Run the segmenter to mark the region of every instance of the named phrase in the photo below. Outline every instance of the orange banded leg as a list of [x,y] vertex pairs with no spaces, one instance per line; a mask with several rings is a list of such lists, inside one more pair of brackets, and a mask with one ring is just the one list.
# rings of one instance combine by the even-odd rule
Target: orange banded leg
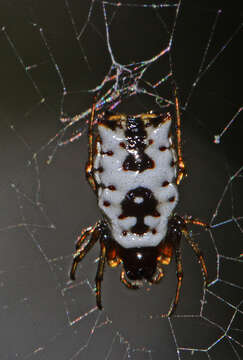
[[113,268],[118,266],[121,262],[121,260],[117,253],[116,249],[114,248],[116,247],[110,247],[110,248],[107,252],[106,256],[108,265]]
[[210,226],[209,224],[202,221],[196,218],[194,218],[191,216],[184,216],[183,219],[186,224],[191,224],[201,226],[207,228],[211,227]]
[[[76,245],[76,252],[75,252],[72,266],[70,274],[70,278],[75,281],[75,274],[77,267],[78,264],[88,252],[94,245],[98,239],[100,235],[99,223],[94,224],[96,225],[84,229],[79,237],[78,241]],[[89,236],[91,235],[90,239],[87,240],[88,235]]]
[[159,283],[164,275],[162,267],[158,262],[156,272],[154,276],[153,277],[151,282],[154,284],[155,284]]
[[95,105],[95,100],[92,109],[91,118],[89,124],[88,138],[89,150],[89,158],[86,167],[86,176],[91,186],[95,193],[97,190],[97,188],[93,173],[93,150],[93,129],[94,125]]
[[162,245],[162,247],[159,252],[160,256],[159,254],[158,260],[161,264],[168,265],[170,264],[173,253],[173,244],[171,242],[167,241],[165,241]]
[[177,147],[177,151],[178,161],[177,159],[178,172],[176,182],[178,186],[186,173],[185,168],[185,164],[183,160],[182,153],[182,142],[181,127],[181,123],[180,110],[178,97],[176,84],[175,86],[174,96],[175,100],[176,118],[176,127]]
[[124,268],[123,270],[122,268],[120,279],[123,284],[130,289],[137,289],[140,288],[136,285],[133,285],[126,277]]
[[[194,251],[201,265],[202,272],[204,280],[204,285],[206,286],[208,283],[207,274],[207,270],[205,262],[203,255],[198,246],[193,240],[186,229],[185,230],[184,228],[183,233],[187,240],[190,245]],[[210,225],[196,218],[194,218],[191,216],[186,216],[185,215],[184,220],[186,224],[191,224],[201,226],[207,229],[211,228],[210,227]]]
[[103,242],[101,242],[100,258],[99,261],[97,272],[95,280],[96,284],[96,300],[97,306],[100,310],[102,309],[101,298],[101,283],[103,279],[104,270],[106,257],[106,248]]
[[204,286],[207,286],[208,282],[207,270],[204,258],[202,253],[197,244],[193,240],[190,236],[188,231],[185,229],[184,228],[183,233],[187,241],[192,248],[197,257],[199,262],[200,262],[202,274],[203,274],[204,284]]

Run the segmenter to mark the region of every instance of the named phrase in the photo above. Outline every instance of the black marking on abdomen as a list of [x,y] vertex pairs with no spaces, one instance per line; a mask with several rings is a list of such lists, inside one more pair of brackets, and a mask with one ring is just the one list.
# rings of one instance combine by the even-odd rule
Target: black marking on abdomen
[[160,152],[161,150],[162,152],[167,150],[168,148],[165,146],[160,146],[159,148]]
[[153,169],[155,165],[153,160],[146,154],[143,152],[139,153],[138,151],[138,155],[135,156],[130,154],[131,155],[128,155],[123,163],[123,169],[127,171],[129,170],[131,171],[135,171],[142,172],[148,169]]
[[103,204],[105,207],[109,207],[110,206],[110,202],[108,201],[104,201]]
[[109,150],[111,151],[103,152],[105,151],[101,151],[101,155],[113,156],[114,155],[113,151]]
[[129,117],[127,119],[125,135],[128,143],[128,149],[129,154],[126,158],[123,163],[123,169],[126,170],[142,172],[143,171],[154,168],[155,164],[153,160],[144,152],[147,146],[146,142],[147,134],[145,128],[144,123],[141,119]]
[[96,171],[100,173],[101,173],[105,170],[104,169],[101,165],[99,168],[94,168],[94,171]]
[[113,185],[109,185],[107,188],[112,191],[115,191],[116,189],[117,188]]
[[[155,217],[160,216],[156,208],[158,203],[153,194],[151,190],[143,187],[139,187],[132,190],[127,193],[123,201],[121,202],[122,212],[119,217],[121,219],[128,217],[136,217],[137,220],[135,225],[129,230],[132,232],[141,235],[147,232],[149,228],[144,222],[144,217],[150,215]],[[143,198],[143,201],[138,203],[133,200],[137,197]]]
[[169,183],[168,181],[164,181],[162,184],[162,187],[166,187],[170,184]]

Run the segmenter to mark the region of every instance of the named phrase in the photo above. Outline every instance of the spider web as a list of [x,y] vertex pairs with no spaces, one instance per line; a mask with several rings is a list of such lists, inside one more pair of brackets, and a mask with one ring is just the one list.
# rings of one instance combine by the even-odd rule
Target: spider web
[[[1,156],[0,215],[1,249],[0,269],[1,359],[131,359],[136,360],[177,359],[243,359],[242,318],[242,226],[243,212],[241,199],[243,170],[241,150],[242,130],[241,66],[242,6],[235,0],[230,2],[182,1],[73,1],[26,1],[0,4],[1,32]],[[149,110],[174,112],[173,84],[175,80],[179,91],[183,130],[183,150],[187,167],[188,176],[180,187],[180,203],[177,210],[180,215],[192,215],[210,223],[212,228],[208,232],[192,226],[192,235],[204,253],[209,274],[210,286],[203,290],[200,268],[191,250],[186,244],[182,244],[184,276],[182,292],[176,314],[170,318],[161,317],[168,309],[175,292],[176,280],[174,262],[166,268],[166,275],[159,286],[146,287],[136,292],[126,289],[119,283],[119,269],[106,269],[103,285],[103,312],[98,311],[95,305],[94,282],[99,251],[98,244],[79,266],[76,281],[71,283],[68,278],[75,241],[82,228],[95,223],[100,216],[94,195],[86,182],[83,170],[87,156],[87,126],[95,96],[95,108],[97,116],[108,110],[130,113],[141,113]]]

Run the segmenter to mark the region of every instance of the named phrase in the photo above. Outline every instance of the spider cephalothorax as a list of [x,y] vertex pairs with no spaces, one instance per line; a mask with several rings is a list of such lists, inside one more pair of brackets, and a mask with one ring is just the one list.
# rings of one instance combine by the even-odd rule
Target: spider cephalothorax
[[98,135],[93,149],[94,121],[94,108],[89,130],[89,158],[86,169],[87,177],[90,184],[97,196],[99,206],[105,218],[93,226],[83,230],[77,243],[71,274],[73,280],[78,263],[95,243],[99,239],[101,247],[100,259],[96,279],[97,306],[101,309],[101,284],[106,261],[111,268],[122,264],[121,280],[127,287],[135,289],[142,285],[144,280],[153,283],[158,283],[163,276],[162,265],[168,265],[174,251],[177,268],[177,287],[175,299],[167,315],[171,315],[175,309],[178,302],[183,275],[181,258],[180,241],[183,234],[200,260],[205,283],[207,279],[207,272],[203,257],[197,245],[191,238],[187,230],[186,223],[192,223],[203,226],[208,226],[204,223],[189,217],[182,218],[173,214],[179,197],[178,192],[178,186],[184,174],[184,164],[181,153],[180,114],[177,110],[177,152],[175,151],[170,132],[171,124],[171,114],[159,114],[149,113],[132,116],[128,116],[124,114],[108,115],[98,121]]

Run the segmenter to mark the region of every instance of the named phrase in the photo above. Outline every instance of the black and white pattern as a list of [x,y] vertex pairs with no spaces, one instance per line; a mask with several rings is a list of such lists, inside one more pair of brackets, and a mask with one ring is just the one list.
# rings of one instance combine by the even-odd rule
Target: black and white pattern
[[165,117],[154,115],[154,118],[144,115],[140,117],[127,117],[121,114],[121,119],[107,120],[98,125],[99,136],[101,141],[97,143],[97,152],[94,163],[96,181],[99,186],[98,197],[99,206],[107,218],[114,239],[122,246],[126,248],[157,246],[166,235],[168,220],[178,201],[178,191],[175,182],[176,173],[175,156],[170,136],[171,119],[169,115]]

